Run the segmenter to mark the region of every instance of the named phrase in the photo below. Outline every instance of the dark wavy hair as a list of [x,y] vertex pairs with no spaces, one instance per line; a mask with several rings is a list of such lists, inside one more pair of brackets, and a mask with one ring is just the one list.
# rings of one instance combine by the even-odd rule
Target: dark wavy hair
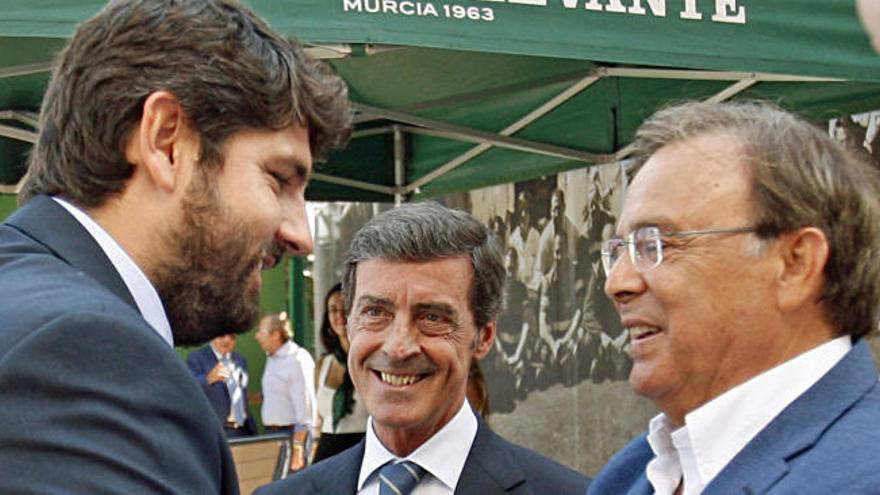
[[336,293],[342,294],[342,287],[341,283],[337,283],[328,291],[324,299],[323,316],[319,335],[325,352],[332,354],[336,348],[340,347],[340,341],[335,332],[334,332],[330,323],[328,307],[330,297]]
[[82,206],[98,206],[123,189],[135,170],[125,157],[125,144],[141,118],[143,105],[150,93],[167,90],[177,98],[188,121],[200,137],[200,165],[207,170],[219,170],[223,163],[223,144],[236,132],[248,129],[278,130],[297,123],[307,127],[312,154],[319,160],[334,148],[342,147],[349,137],[352,116],[345,83],[325,65],[306,57],[299,43],[278,34],[247,8],[234,0],[119,0],[108,3],[96,16],[80,25],[59,59],[42,102],[39,137],[31,153],[28,173],[19,197],[22,204],[38,193],[62,196]]

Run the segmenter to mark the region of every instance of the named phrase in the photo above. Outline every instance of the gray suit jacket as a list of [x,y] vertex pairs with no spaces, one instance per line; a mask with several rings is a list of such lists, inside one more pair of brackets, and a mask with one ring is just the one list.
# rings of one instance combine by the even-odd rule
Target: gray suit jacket
[[200,388],[180,358],[143,319],[123,281],[95,241],[69,213],[48,197],[38,196],[0,225],[0,493],[54,493],[197,494],[239,493],[234,467],[220,424]]
[[[455,493],[487,495],[504,494],[583,495],[589,483],[589,478],[523,447],[511,444],[493,432],[484,421],[479,420],[478,432],[461,474]],[[361,441],[358,445],[314,465],[290,478],[272,483],[257,490],[254,495],[280,495],[285,494],[308,495],[314,494],[337,495],[356,494],[357,482],[365,447],[365,441]]]

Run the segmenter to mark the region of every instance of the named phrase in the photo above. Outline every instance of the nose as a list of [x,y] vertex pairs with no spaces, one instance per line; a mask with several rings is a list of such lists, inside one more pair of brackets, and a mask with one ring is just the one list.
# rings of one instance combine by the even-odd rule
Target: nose
[[289,201],[284,204],[283,215],[281,223],[276,234],[276,238],[286,249],[286,253],[296,256],[303,256],[309,254],[313,251],[313,241],[309,226],[306,210],[304,196],[300,196],[294,200]]
[[624,303],[638,296],[647,290],[647,286],[644,277],[635,268],[629,256],[625,255],[619,258],[606,276],[604,287],[605,294],[616,303]]
[[419,332],[414,326],[405,321],[396,320],[388,329],[382,349],[388,356],[398,360],[404,360],[419,353],[420,349],[418,341]]

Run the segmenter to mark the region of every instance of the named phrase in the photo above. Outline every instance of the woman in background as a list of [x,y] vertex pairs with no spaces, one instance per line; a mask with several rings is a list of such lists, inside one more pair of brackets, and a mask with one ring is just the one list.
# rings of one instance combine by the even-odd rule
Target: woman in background
[[347,354],[350,347],[346,331],[346,321],[341,284],[336,284],[329,291],[324,302],[324,315],[320,332],[320,337],[326,352],[319,360],[316,369],[316,383],[318,411],[321,435],[313,462],[317,462],[357,444],[365,436],[368,414],[362,402],[357,395],[347,369]]

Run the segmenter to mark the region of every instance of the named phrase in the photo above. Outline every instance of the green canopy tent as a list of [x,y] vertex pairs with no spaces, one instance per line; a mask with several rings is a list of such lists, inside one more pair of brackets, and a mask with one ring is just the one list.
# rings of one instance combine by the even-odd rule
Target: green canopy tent
[[[348,149],[335,155],[318,169],[307,195],[314,200],[388,201],[436,195],[546,175],[627,157],[634,130],[644,118],[669,101],[684,99],[768,98],[817,120],[880,108],[880,57],[872,52],[858,22],[852,2],[815,0],[250,0],[250,4],[275,27],[306,42],[312,54],[328,60],[347,80],[358,109],[356,134]],[[78,0],[0,0],[0,175],[3,192],[12,193],[23,172],[24,154],[35,136],[35,117],[52,58],[80,21],[98,10],[103,2]]]

